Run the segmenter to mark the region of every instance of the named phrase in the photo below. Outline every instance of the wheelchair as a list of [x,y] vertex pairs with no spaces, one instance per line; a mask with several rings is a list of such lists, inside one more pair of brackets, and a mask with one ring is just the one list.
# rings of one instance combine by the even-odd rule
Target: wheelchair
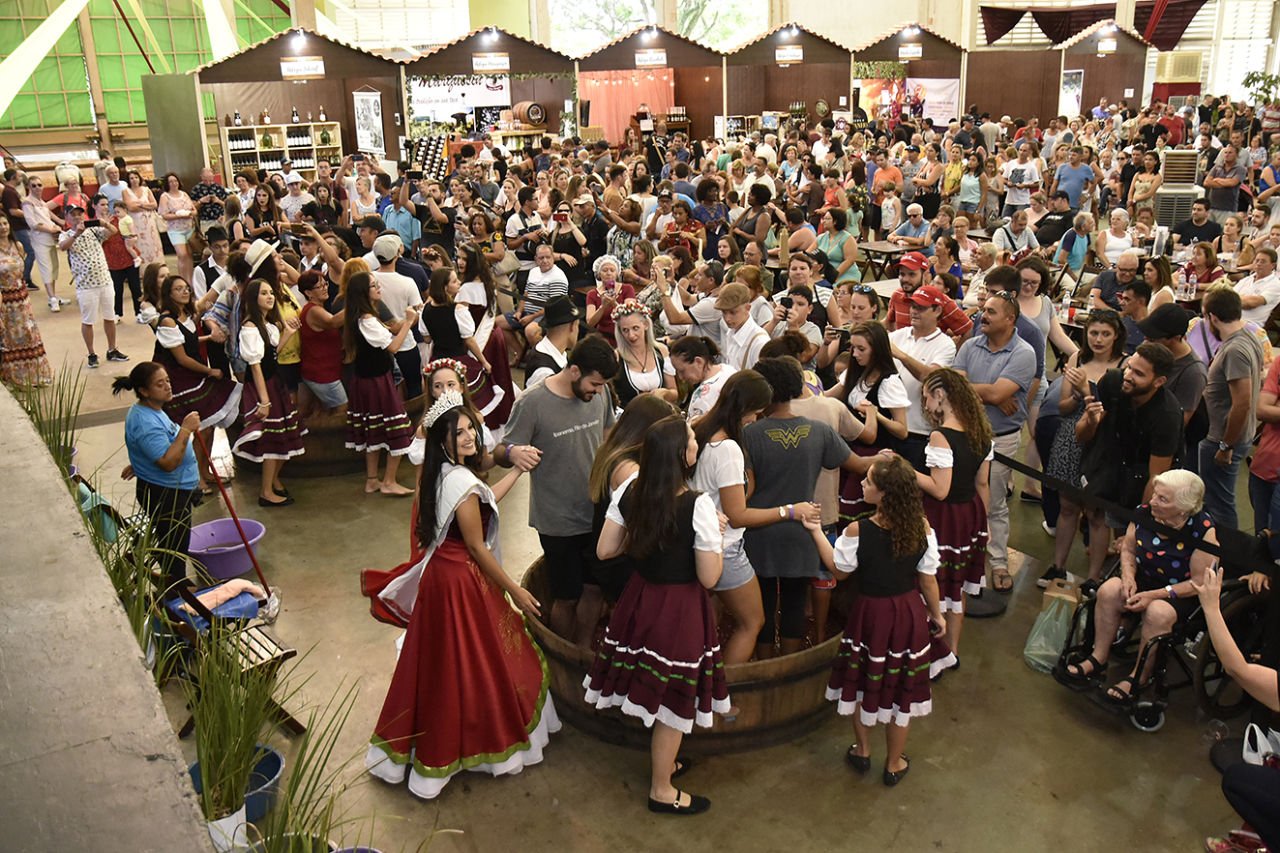
[[[1150,680],[1134,679],[1129,697],[1122,701],[1100,700],[1105,707],[1127,716],[1134,728],[1153,734],[1164,726],[1171,691],[1193,687],[1199,705],[1208,716],[1224,720],[1244,714],[1252,705],[1252,698],[1227,675],[1212,645],[1202,607],[1197,603],[1195,610],[1175,624],[1171,632],[1155,637],[1144,649],[1141,644],[1139,613],[1123,617],[1108,659],[1127,662],[1137,659],[1133,669],[1140,674],[1153,661]],[[1251,594],[1244,576],[1250,571],[1243,567],[1271,562],[1265,545],[1257,538],[1239,531],[1218,529],[1219,546],[1225,554],[1240,555],[1246,559],[1223,559],[1224,575],[1221,604],[1223,619],[1246,659],[1256,657],[1264,647],[1267,612],[1267,594]],[[1073,676],[1066,668],[1083,660],[1093,651],[1096,589],[1084,596],[1073,612],[1066,640],[1052,675],[1061,684],[1079,692],[1106,688],[1104,678]],[[1119,576],[1119,560],[1113,562],[1103,580]]]

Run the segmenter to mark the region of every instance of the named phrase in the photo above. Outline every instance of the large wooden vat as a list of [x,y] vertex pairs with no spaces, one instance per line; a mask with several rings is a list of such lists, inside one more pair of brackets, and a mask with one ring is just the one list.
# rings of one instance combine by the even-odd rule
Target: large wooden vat
[[[712,729],[694,727],[692,734],[684,736],[681,752],[704,754],[750,750],[786,742],[813,729],[821,719],[834,712],[834,704],[825,700],[825,688],[841,637],[837,634],[823,643],[792,655],[725,667],[730,699],[737,712],[733,717],[716,716]],[[572,725],[604,741],[647,750],[651,733],[640,721],[615,710],[599,711],[584,701],[583,680],[594,658],[593,650],[567,642],[538,619],[528,619],[529,626],[547,659],[553,695],[559,715]],[[551,598],[541,557],[533,564],[522,582],[548,608]],[[844,611],[839,591],[832,610]]]

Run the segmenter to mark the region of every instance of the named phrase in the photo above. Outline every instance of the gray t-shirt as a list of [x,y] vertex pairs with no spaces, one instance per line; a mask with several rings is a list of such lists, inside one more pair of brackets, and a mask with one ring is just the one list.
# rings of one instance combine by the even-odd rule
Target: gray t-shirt
[[1229,382],[1247,377],[1250,381],[1250,396],[1247,416],[1240,441],[1251,439],[1256,431],[1256,413],[1254,402],[1259,398],[1263,365],[1263,351],[1256,337],[1247,329],[1240,329],[1224,341],[1209,366],[1204,394],[1209,421],[1207,440],[1216,443],[1222,440],[1231,404]]
[[[1230,187],[1215,187],[1207,189],[1207,196],[1211,210],[1235,213],[1238,209],[1240,184]],[[1247,181],[1247,170],[1238,163],[1229,170],[1221,165],[1214,166],[1211,170],[1209,176],[1215,178],[1234,178],[1243,183]]]
[[504,442],[510,445],[532,445],[542,451],[541,463],[532,471],[529,505],[529,524],[541,534],[551,536],[571,536],[591,532],[593,505],[589,495],[588,480],[595,453],[615,419],[612,395],[606,391],[599,392],[589,402],[557,396],[543,382],[524,392],[515,405],[504,433]]
[[[743,434],[743,446],[748,468],[753,472],[755,490],[746,503],[750,508],[773,508],[812,500],[819,475],[824,468],[838,468],[851,453],[845,441],[827,424],[804,417],[794,417],[789,419],[765,418],[747,427]],[[819,558],[811,535],[799,521],[780,521],[771,525],[745,530],[744,543],[750,562],[760,577],[818,577]]]
[[1192,350],[1182,357],[1176,359],[1167,379],[1166,388],[1173,394],[1184,413],[1194,412],[1198,406],[1203,395],[1207,380],[1207,370],[1197,354]]

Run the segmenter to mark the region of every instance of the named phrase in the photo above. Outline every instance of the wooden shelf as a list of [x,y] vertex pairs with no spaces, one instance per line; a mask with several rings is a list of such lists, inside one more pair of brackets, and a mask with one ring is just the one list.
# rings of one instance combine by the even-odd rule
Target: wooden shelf
[[[343,155],[341,136],[341,126],[339,122],[326,121],[260,125],[243,125],[239,127],[220,127],[219,132],[222,149],[222,159],[224,178],[228,186],[232,185],[236,173],[245,169],[264,169],[278,172],[280,161],[287,158],[293,161],[295,171],[312,178],[316,170],[314,165],[302,166],[298,162],[314,162],[322,157],[339,161]],[[288,139],[290,133],[309,134],[310,144],[291,144]],[[266,133],[283,144],[263,147],[259,144]],[[252,141],[253,147],[232,149],[231,140]],[[320,144],[321,132],[328,132],[332,138],[330,144]]]

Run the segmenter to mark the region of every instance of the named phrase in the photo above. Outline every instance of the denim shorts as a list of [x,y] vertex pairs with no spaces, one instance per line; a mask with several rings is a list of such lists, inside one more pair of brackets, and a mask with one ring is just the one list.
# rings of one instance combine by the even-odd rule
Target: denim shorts
[[727,591],[736,589],[746,584],[756,575],[746,554],[743,541],[740,537],[736,542],[725,546],[723,554],[722,573],[717,584],[713,587],[714,591]]
[[341,381],[336,381],[328,383],[321,383],[302,378],[302,382],[308,389],[321,403],[326,409],[333,409],[348,403],[348,398],[345,387]]

